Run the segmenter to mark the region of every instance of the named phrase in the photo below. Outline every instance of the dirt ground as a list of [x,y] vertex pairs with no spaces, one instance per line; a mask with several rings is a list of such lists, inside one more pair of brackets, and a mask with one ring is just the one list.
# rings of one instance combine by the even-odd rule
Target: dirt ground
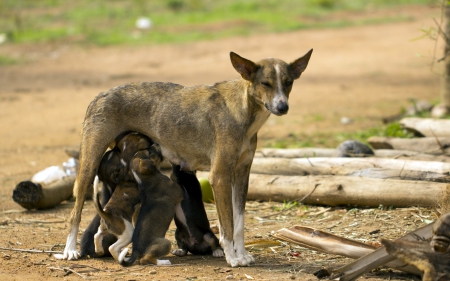
[[[6,44],[0,45],[0,55],[6,55],[20,59],[21,63],[0,68],[0,247],[62,251],[65,242],[68,228],[67,220],[74,201],[65,202],[55,208],[43,211],[26,211],[11,200],[12,191],[17,183],[28,179],[41,169],[67,161],[64,147],[78,148],[81,125],[87,105],[98,93],[118,85],[135,81],[169,81],[187,85],[208,84],[238,77],[229,61],[229,52],[233,51],[252,60],[273,56],[290,62],[314,47],[310,64],[301,79],[295,83],[290,100],[290,111],[287,116],[270,118],[260,131],[260,147],[270,140],[282,139],[290,135],[346,132],[371,127],[380,123],[380,118],[398,113],[400,109],[410,105],[409,98],[437,101],[439,96],[439,64],[432,70],[430,66],[435,48],[434,41],[427,39],[411,41],[423,34],[419,29],[434,26],[433,17],[439,20],[439,10],[435,8],[410,8],[389,11],[410,20],[401,22],[336,29],[312,30],[229,38],[222,40],[175,45],[101,48],[56,44],[19,46]],[[72,261],[57,261],[49,254],[0,250],[0,280],[76,280],[82,277],[104,280],[220,280],[232,278],[242,280],[315,280],[314,272],[322,268],[336,267],[349,263],[349,259],[284,244],[280,247],[250,250],[256,258],[256,266],[248,268],[228,268],[224,259],[218,259],[207,256],[168,257],[174,265],[170,267],[145,267],[139,266],[123,269],[110,258]],[[282,228],[297,225],[311,226],[364,242],[375,243],[382,237],[394,239],[435,219],[437,214],[430,209],[413,206],[409,208],[383,209],[344,207],[302,206],[262,220],[256,218],[274,214],[287,205],[280,203],[256,202],[248,202],[246,214],[245,241],[274,240],[273,233]],[[381,269],[361,277],[372,280],[418,280],[414,277],[395,271]],[[92,202],[88,201],[83,211],[81,230],[85,228],[94,214]],[[206,208],[212,224],[217,224],[217,215],[212,204]],[[352,118],[353,122],[344,126],[340,121],[342,117]],[[174,226],[170,227],[168,238],[173,240]],[[62,268],[68,268],[78,273],[65,273]],[[437,47],[438,57],[442,50]]]

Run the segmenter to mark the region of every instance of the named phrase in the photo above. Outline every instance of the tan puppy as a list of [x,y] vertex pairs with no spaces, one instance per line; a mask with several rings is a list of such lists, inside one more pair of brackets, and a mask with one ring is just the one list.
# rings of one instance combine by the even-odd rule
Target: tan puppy
[[157,145],[153,145],[150,150],[139,151],[132,160],[130,164],[130,168],[138,184],[140,193],[141,202],[141,206],[132,239],[132,254],[130,258],[124,258],[129,249],[124,249],[120,255],[119,262],[124,266],[130,266],[137,260],[141,264],[170,264],[169,260],[160,260],[158,259],[168,254],[171,249],[171,242],[164,238],[166,233],[175,214],[175,206],[179,205],[183,198],[180,186],[173,182],[159,171],[159,165],[163,158]]
[[294,80],[299,78],[307,66],[313,50],[289,64],[281,60],[273,58],[265,59],[255,63],[234,53],[230,53],[231,64],[243,78],[217,83],[209,86],[204,85],[189,87],[171,83],[134,83],[114,88],[97,96],[88,107],[83,125],[80,155],[80,165],[75,186],[76,201],[70,217],[70,229],[63,255],[54,255],[62,259],[77,259],[79,255],[76,246],[76,239],[86,192],[88,187],[94,179],[96,170],[104,152],[115,138],[125,132],[134,131],[144,134],[160,145],[163,155],[173,164],[180,165],[183,170],[210,170],[210,180],[214,193],[220,226],[220,239],[228,264],[232,266],[247,266],[254,263],[253,257],[246,252],[244,241],[244,214],[249,178],[250,169],[257,144],[257,132],[272,113],[278,116],[286,114],[289,108],[288,99]]

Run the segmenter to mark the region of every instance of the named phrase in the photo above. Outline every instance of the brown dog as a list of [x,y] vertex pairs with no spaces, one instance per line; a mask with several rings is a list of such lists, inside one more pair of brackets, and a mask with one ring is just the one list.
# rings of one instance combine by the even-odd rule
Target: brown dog
[[161,154],[157,145],[153,145],[150,150],[145,150],[139,151],[130,163],[130,168],[138,184],[140,193],[141,202],[141,206],[132,239],[132,254],[130,258],[124,258],[129,249],[124,249],[120,255],[119,262],[124,266],[130,266],[137,260],[142,264],[170,264],[169,260],[160,260],[158,259],[168,254],[171,249],[171,242],[164,238],[166,233],[175,214],[175,206],[179,205],[183,198],[179,185],[173,182],[159,171],[159,164],[163,159]]
[[220,239],[228,264],[232,266],[247,266],[254,263],[253,257],[246,252],[244,241],[244,214],[250,169],[257,144],[257,132],[272,113],[278,116],[286,114],[289,108],[288,99],[294,80],[299,78],[307,66],[313,50],[290,64],[278,59],[270,58],[255,63],[230,52],[231,64],[243,78],[217,83],[210,86],[204,85],[189,87],[171,83],[134,83],[114,88],[97,96],[88,107],[83,125],[80,155],[80,164],[75,187],[76,200],[70,219],[70,228],[64,253],[55,257],[65,259],[76,259],[80,256],[76,248],[76,239],[86,192],[95,177],[95,173],[104,152],[112,141],[123,132],[135,131],[144,134],[160,145],[163,155],[173,164],[180,165],[183,170],[201,170],[210,169],[210,180],[214,193],[220,226]]

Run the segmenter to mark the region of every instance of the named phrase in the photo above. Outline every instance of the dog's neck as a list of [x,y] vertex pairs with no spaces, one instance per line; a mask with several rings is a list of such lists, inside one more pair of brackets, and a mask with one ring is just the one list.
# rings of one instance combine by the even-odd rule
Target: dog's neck
[[[218,83],[214,85],[220,92],[225,94],[234,101],[231,105],[235,106],[230,108],[236,117],[239,115],[245,118],[248,118],[248,116],[255,116],[254,120],[255,119],[265,118],[266,120],[270,115],[270,111],[265,108],[264,103],[255,93],[252,83],[242,78],[237,78],[239,79],[230,80]],[[236,103],[236,101],[240,100],[240,103]],[[238,120],[241,118],[236,118]]]

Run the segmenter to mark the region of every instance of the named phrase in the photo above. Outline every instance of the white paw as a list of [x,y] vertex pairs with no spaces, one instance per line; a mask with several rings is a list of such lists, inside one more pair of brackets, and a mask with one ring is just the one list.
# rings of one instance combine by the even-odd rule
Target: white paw
[[157,260],[157,265],[171,265],[171,262],[168,260]]
[[228,263],[231,267],[245,266],[249,266],[254,265],[255,262],[253,256],[248,254],[246,254],[246,255],[238,257],[236,257],[226,258]]
[[218,258],[220,257],[224,257],[224,253],[222,249],[221,248],[217,248],[217,249],[213,251],[212,255],[214,255],[212,256]]
[[80,257],[80,253],[76,250],[68,250],[66,248],[63,254],[54,254],[54,257],[59,260],[75,260],[79,258]]
[[123,260],[128,261],[128,259],[126,257],[127,254],[129,249],[128,248],[124,248],[120,253],[121,254],[119,254],[117,259],[119,263],[122,263]]
[[78,229],[78,227],[72,227],[72,228],[67,238],[66,243],[65,249],[63,254],[56,254],[53,256],[57,259],[64,260],[75,260],[79,258],[81,254],[77,251],[76,244],[76,240]]
[[187,254],[187,250],[183,249],[176,249],[172,251],[172,254],[178,256],[180,256],[181,257],[186,255]]

